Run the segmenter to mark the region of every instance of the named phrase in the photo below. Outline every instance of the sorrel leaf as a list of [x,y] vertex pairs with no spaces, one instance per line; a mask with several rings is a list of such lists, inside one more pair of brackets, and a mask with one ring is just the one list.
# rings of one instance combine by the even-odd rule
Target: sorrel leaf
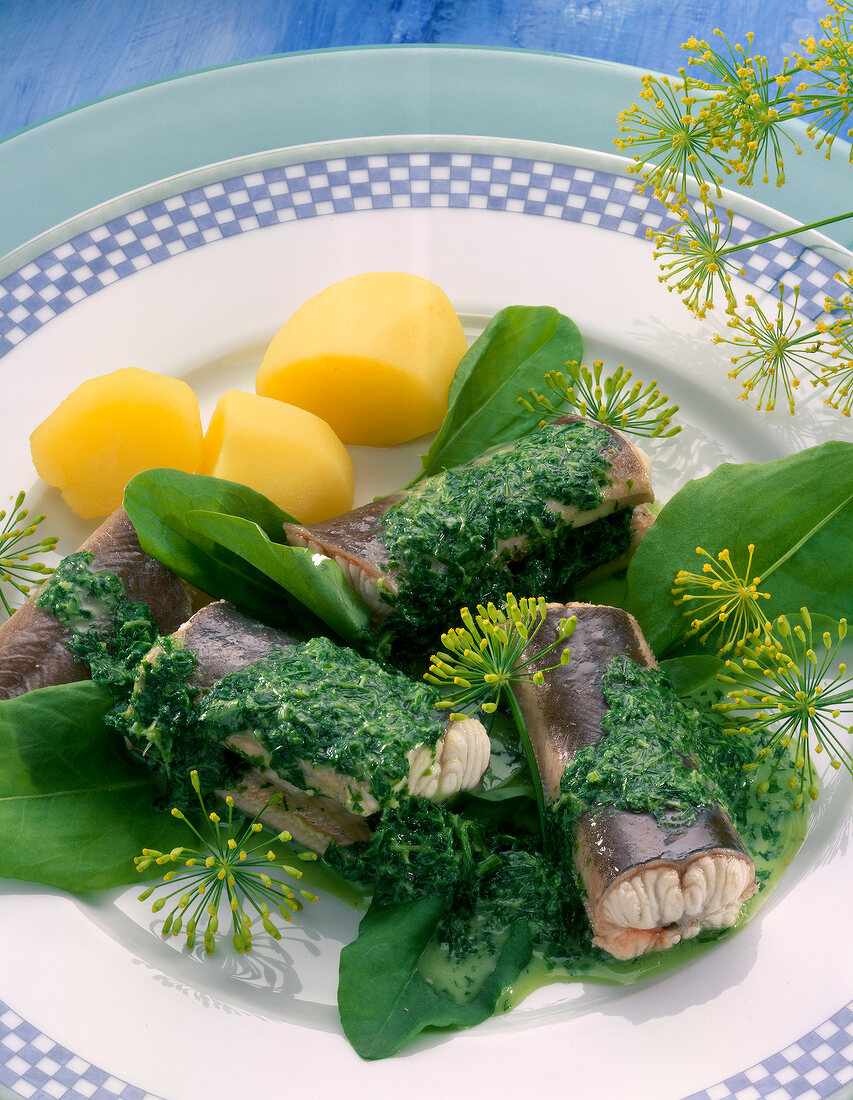
[[766,463],[724,464],[705,477],[687,483],[663,508],[651,529],[643,539],[629,567],[627,609],[636,616],[658,658],[702,650],[695,641],[682,649],[682,640],[690,621],[673,602],[672,586],[677,570],[700,571],[702,560],[696,554],[697,545],[714,555],[727,548],[737,569],[745,567],[750,542],[755,545],[752,573],[760,577],[759,590],[769,592],[772,598],[761,603],[761,609],[769,618],[807,606],[814,613],[837,618],[853,616],[853,588],[849,581],[849,564],[853,557],[853,443],[830,442]]
[[[218,547],[236,555],[262,573],[346,641],[354,642],[370,637],[370,613],[365,603],[347,583],[341,568],[336,562],[309,549],[284,545],[271,541],[259,525],[241,517],[194,509],[185,518],[188,529],[208,539]],[[315,624],[303,623],[308,628]],[[302,618],[297,609],[295,616]]]
[[423,467],[415,481],[476,458],[489,448],[515,439],[532,429],[539,421],[517,402],[532,387],[539,392],[545,389],[544,376],[550,370],[560,370],[571,360],[580,360],[583,348],[581,336],[575,323],[552,307],[508,306],[496,314],[459,363],[448,396],[448,411],[438,433],[423,460]]
[[361,922],[357,939],[341,951],[338,1003],[344,1033],[361,1058],[370,1060],[388,1057],[396,1053],[426,1028],[460,1028],[474,1026],[494,1014],[501,996],[527,964],[531,956],[531,945],[525,922],[513,923],[502,946],[495,953],[493,966],[474,995],[458,1001],[439,994],[418,970],[424,953],[437,928],[446,904],[441,897],[429,897],[405,904],[384,908],[371,906]]
[[164,794],[160,775],[128,755],[117,732],[104,724],[103,717],[114,701],[105,689],[88,681],[34,690],[17,698],[0,701],[0,872],[0,876],[37,882],[75,892],[106,888],[139,880],[131,858],[146,845],[168,851],[179,841],[182,828],[165,810],[154,809],[154,802]]
[[319,633],[325,624],[348,641],[365,638],[369,630],[369,613],[363,602],[346,583],[339,565],[304,549],[287,547],[283,524],[294,519],[256,491],[223,479],[159,469],[140,474],[129,483],[125,492],[125,506],[144,550],[198,589],[217,599],[227,599],[248,614],[280,625],[297,626],[308,633]]

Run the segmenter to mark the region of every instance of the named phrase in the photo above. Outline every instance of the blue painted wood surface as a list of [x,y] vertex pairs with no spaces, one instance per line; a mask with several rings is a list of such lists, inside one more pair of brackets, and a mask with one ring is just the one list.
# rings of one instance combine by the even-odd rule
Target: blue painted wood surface
[[799,39],[818,30],[818,20],[826,10],[824,0],[0,0],[0,137],[101,96],[201,68],[281,53],[329,47],[405,43],[440,43],[523,48],[573,54],[672,72],[684,61],[680,45],[691,35],[708,37],[716,26],[738,41],[751,29],[772,63],[796,48]]

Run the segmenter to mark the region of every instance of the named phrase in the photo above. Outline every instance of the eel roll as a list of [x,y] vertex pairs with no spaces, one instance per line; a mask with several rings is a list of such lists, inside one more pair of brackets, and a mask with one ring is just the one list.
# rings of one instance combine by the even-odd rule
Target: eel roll
[[[596,946],[619,959],[629,959],[692,938],[704,930],[732,927],[744,902],[756,891],[755,869],[708,770],[693,754],[701,719],[681,702],[658,667],[635,619],[621,609],[583,604],[549,605],[547,618],[536,640],[537,647],[555,640],[558,620],[575,615],[578,624],[570,639],[571,661],[547,675],[543,685],[519,684],[514,687],[532,742],[556,838],[573,843],[573,856]],[[553,653],[544,662],[553,664]]]
[[[225,601],[209,604],[149,652],[141,666],[123,725],[136,752],[156,745],[155,757],[168,764],[174,749],[180,759],[214,744],[244,764],[222,795],[231,794],[237,807],[253,815],[276,793],[283,801],[264,810],[260,819],[275,829],[286,829],[298,840],[321,853],[332,840],[338,847],[370,838],[369,817],[406,794],[438,801],[477,785],[490,762],[490,743],[483,725],[474,719],[448,722],[436,709],[433,690],[320,637],[306,642],[247,617]],[[169,666],[174,654],[191,654],[189,689],[195,701],[192,729],[169,728],[171,711],[157,709],[157,673],[161,665]],[[175,746],[183,737],[190,744]]]
[[625,563],[632,547],[649,522],[633,523],[635,508],[653,500],[649,459],[617,430],[577,416],[567,416],[541,426],[519,440],[495,448],[473,461],[429,477],[409,490],[397,492],[334,519],[310,526],[285,524],[288,542],[320,552],[341,564],[349,582],[370,606],[376,625],[392,617],[412,639],[440,630],[460,606],[500,600],[508,589],[547,592],[555,598],[567,598],[576,583],[613,562]]
[[106,519],[75,553],[64,558],[55,572],[0,628],[0,698],[10,698],[40,687],[89,679],[89,666],[74,659],[67,645],[75,628],[107,627],[112,618],[110,605],[116,595],[150,606],[161,632],[169,633],[189,616],[190,600],[179,578],[141,549],[133,524],[122,507]]

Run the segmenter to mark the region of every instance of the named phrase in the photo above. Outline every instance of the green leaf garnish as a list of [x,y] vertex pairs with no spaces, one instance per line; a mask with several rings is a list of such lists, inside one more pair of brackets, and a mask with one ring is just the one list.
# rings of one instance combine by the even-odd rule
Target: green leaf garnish
[[453,466],[457,466],[480,457],[487,449],[515,440],[530,430],[529,419],[518,403],[518,395],[540,380],[549,369],[558,368],[568,361],[582,358],[582,339],[575,323],[552,307],[508,306],[496,314],[459,363],[449,390],[447,414],[423,461],[422,469],[411,484]]

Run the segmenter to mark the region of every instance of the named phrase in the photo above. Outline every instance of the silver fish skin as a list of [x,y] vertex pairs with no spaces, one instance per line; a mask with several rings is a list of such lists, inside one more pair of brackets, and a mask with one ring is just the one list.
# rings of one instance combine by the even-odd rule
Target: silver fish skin
[[284,648],[298,644],[300,639],[284,630],[266,625],[244,614],[227,601],[221,600],[206,604],[170,635],[195,656],[197,663],[195,681],[201,691],[206,690],[229,673],[237,671],[257,660],[269,655],[273,649]]
[[[89,666],[74,661],[65,644],[72,633],[48,612],[36,606],[37,591],[0,627],[0,699],[18,696],[36,688],[89,679]],[[190,598],[179,578],[141,549],[135,530],[124,509],[120,508],[107,518],[79,548],[94,554],[93,570],[109,570],[122,580],[128,599],[146,603],[152,610],[162,633],[170,633],[186,619],[190,611]]]
[[[596,945],[619,959],[628,959],[690,939],[703,930],[732,927],[744,902],[757,890],[754,865],[724,807],[714,803],[698,808],[696,819],[689,827],[658,822],[652,814],[614,808],[590,810],[576,821],[575,866],[585,888],[585,903]],[[598,740],[607,706],[600,686],[604,669],[611,657],[625,653],[640,666],[657,667],[636,620],[622,609],[584,604],[550,605],[544,626],[536,638],[537,649],[555,640],[558,620],[575,616],[578,625],[566,643],[572,653],[569,663],[548,674],[543,685],[519,684],[514,689],[529,733],[548,803],[557,798],[564,769],[579,749]],[[538,664],[554,664],[554,652]]]
[[[400,577],[392,566],[382,538],[384,514],[408,494],[402,490],[323,523],[311,525],[284,524],[289,544],[312,549],[333,559],[341,566],[349,583],[370,607],[376,626],[393,612],[392,603],[382,597],[383,590],[390,597],[397,596]],[[586,526],[618,510],[638,507],[654,500],[651,478],[651,464],[647,455],[618,430],[578,416],[570,415],[556,419],[555,424],[587,422],[607,431],[609,438],[601,452],[610,465],[608,481],[602,489],[600,503],[595,509],[580,510],[549,501],[547,505],[572,527]],[[625,566],[640,539],[651,524],[650,514],[645,508],[634,525],[631,549],[617,561],[597,568],[590,575],[589,580]],[[503,542],[498,548],[515,561],[527,554],[525,532],[519,532],[517,536]],[[475,480],[476,467],[488,461],[491,455],[508,445],[490,451],[468,464]]]

